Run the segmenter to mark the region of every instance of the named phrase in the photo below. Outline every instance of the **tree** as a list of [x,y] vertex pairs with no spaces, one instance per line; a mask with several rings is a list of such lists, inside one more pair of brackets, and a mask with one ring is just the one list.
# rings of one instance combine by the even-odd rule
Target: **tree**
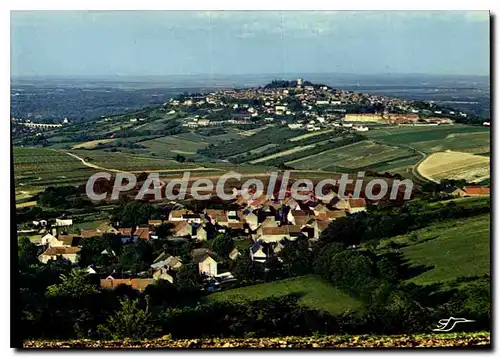
[[137,273],[148,269],[153,261],[153,247],[147,242],[142,240],[136,243],[124,246],[121,254],[119,258],[119,262],[118,264],[121,270],[125,272],[130,271],[134,273]]
[[[61,282],[47,287],[45,297],[47,298],[45,309],[47,313],[45,330],[52,332],[55,336],[70,337],[76,336],[81,337],[86,336],[101,316],[107,314],[100,299],[100,293],[95,284],[90,283],[87,272],[80,268],[73,268],[68,275],[61,274],[60,277]],[[95,302],[101,302],[97,306]]]
[[61,274],[60,277],[61,282],[47,287],[46,294],[48,296],[62,296],[74,298],[80,298],[86,295],[91,295],[99,292],[99,291],[94,284],[89,283],[88,277],[88,273],[84,270],[80,268],[73,268],[69,274],[70,275]]
[[120,301],[121,305],[121,309],[108,319],[106,323],[98,326],[98,332],[106,338],[119,339],[129,338],[138,340],[150,337],[158,333],[158,328],[154,322],[151,315],[148,311],[141,308],[139,299],[132,300],[130,299],[125,299]]
[[202,285],[202,281],[198,271],[197,265],[194,263],[183,264],[178,273],[176,278],[177,280],[177,284],[178,288],[182,291],[192,291],[199,290]]
[[38,263],[38,248],[26,237],[24,237],[19,240],[18,245],[19,264],[21,268],[30,266],[30,265]]
[[147,203],[135,201],[123,203],[116,208],[113,213],[111,222],[120,222],[120,225],[124,227],[131,227],[144,224],[147,224],[148,220],[152,218],[158,218],[158,213],[155,207]]
[[283,260],[285,272],[291,276],[298,276],[307,274],[311,272],[312,268],[312,253],[309,249],[309,244],[307,239],[303,238],[300,238],[295,241],[287,243],[284,247],[281,253],[281,256]]
[[211,245],[211,249],[219,255],[225,259],[234,248],[234,242],[232,238],[228,235],[226,234],[219,234],[212,240]]
[[246,249],[241,252],[241,255],[237,258],[233,268],[231,270],[235,277],[239,279],[243,285],[247,281],[253,282],[255,278],[253,268],[253,262],[250,258],[248,249]]
[[178,154],[174,157],[174,160],[180,163],[184,163],[186,160],[187,159],[183,156]]
[[331,222],[328,226],[321,234],[320,240],[327,243],[335,242],[342,243],[347,246],[348,245],[359,244],[361,238],[359,234],[363,228],[356,224],[356,219],[351,217],[344,217],[338,219]]
[[173,226],[173,224],[169,223],[162,223],[162,224],[155,228],[155,232],[159,239],[165,239],[171,234]]
[[173,284],[166,280],[160,279],[155,281],[147,286],[144,292],[145,295],[150,298],[150,303],[153,305],[158,305],[166,303],[168,304],[173,303],[177,303],[179,300],[179,293],[177,287]]
[[104,255],[100,253],[106,248],[111,255],[111,250],[107,241],[101,237],[91,237],[93,238],[88,238],[83,241],[81,249],[79,253],[79,258],[78,262],[81,267],[86,267],[92,264],[107,266],[110,264],[110,255]]
[[65,207],[71,204],[68,199],[78,193],[74,186],[64,186],[58,187],[48,186],[42,193],[38,194],[37,201],[40,205],[44,206],[53,207]]

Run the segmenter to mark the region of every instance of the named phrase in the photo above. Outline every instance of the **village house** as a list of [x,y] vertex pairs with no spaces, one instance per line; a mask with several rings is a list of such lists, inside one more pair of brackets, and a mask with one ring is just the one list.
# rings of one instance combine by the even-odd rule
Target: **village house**
[[205,275],[209,277],[213,277],[217,275],[217,262],[209,255],[207,254],[202,257],[198,263],[198,267],[200,275]]
[[229,211],[228,210],[227,217],[228,223],[235,223],[240,222],[239,215],[237,211],[233,210]]
[[67,227],[73,225],[73,223],[72,219],[56,219],[55,226],[60,227]]
[[319,215],[320,213],[324,213],[330,210],[324,205],[322,204],[318,204],[315,206],[309,206],[309,207],[313,212],[315,216]]
[[178,271],[182,266],[182,262],[180,258],[175,256],[172,256],[165,252],[161,254],[156,258],[151,266],[151,268],[156,269],[163,267],[173,270],[174,270]]
[[200,214],[191,213],[187,213],[182,215],[182,220],[186,222],[191,223],[199,224],[202,222],[202,218],[200,215]]
[[208,233],[204,226],[203,225],[199,225],[195,230],[195,235],[194,233],[193,238],[195,238],[199,241],[204,241],[208,240]]
[[215,225],[216,223],[220,225],[225,226],[228,222],[228,218],[225,210],[211,209],[205,209],[205,214],[210,223],[211,223]]
[[258,230],[258,231],[262,229],[262,228],[271,227],[278,227],[279,222],[278,222],[273,214],[269,214],[271,215],[266,217],[265,218],[262,222]]
[[189,223],[185,221],[181,221],[179,222],[175,222],[175,223],[172,229],[172,236],[177,237],[181,237],[192,236],[193,234],[193,226]]
[[253,212],[249,212],[245,214],[244,215],[244,219],[245,221],[249,226],[252,231],[255,231],[259,226],[258,220],[258,216],[254,213]]
[[39,227],[46,227],[47,225],[47,220],[36,220],[32,221],[33,226],[38,228]]
[[265,243],[274,242],[278,242],[284,238],[288,240],[294,241],[297,237],[301,235],[301,225],[284,225],[279,227],[262,227],[257,230],[257,235],[258,239]]
[[227,224],[227,228],[231,230],[234,234],[242,235],[249,234],[249,225],[243,222],[231,222]]
[[335,209],[342,210],[348,210],[349,208],[349,202],[345,199],[338,197],[340,196],[336,196],[330,201],[330,205],[332,205]]
[[180,210],[171,210],[169,214],[168,221],[171,222],[175,222],[184,221],[184,220],[183,216],[189,214],[193,214],[193,212],[188,210],[182,209]]
[[51,235],[47,240],[49,247],[78,247],[81,243],[82,238],[80,236],[72,235],[58,235],[57,238]]
[[50,242],[54,242],[58,239],[56,237],[49,233],[47,233],[47,234],[42,237],[41,238],[41,242],[40,240],[41,245],[49,245],[50,247]]
[[170,270],[164,267],[162,267],[153,272],[153,279],[157,281],[160,280],[164,280],[169,282],[173,284],[174,283],[174,279],[175,273]]
[[81,249],[77,247],[69,247],[65,246],[63,247],[50,247],[45,250],[39,257],[39,261],[45,264],[50,260],[55,260],[58,258],[62,258],[67,260],[74,264],[78,262],[78,253]]
[[379,122],[383,121],[382,115],[378,114],[374,114],[368,113],[365,114],[363,113],[359,114],[346,114],[344,120],[344,121],[349,122]]
[[443,190],[443,193],[458,197],[463,197],[467,196],[467,193],[462,188],[456,187],[450,187],[452,188],[447,188]]
[[154,271],[153,275],[153,279],[158,280],[166,280],[173,284],[174,282],[176,272],[182,267],[182,263],[180,258],[169,255],[166,253],[161,253],[155,260],[151,267]]
[[466,196],[489,196],[490,194],[490,188],[486,187],[476,186],[465,186],[463,189],[464,193],[465,191]]
[[191,250],[191,255],[194,262],[198,264],[198,268],[199,274],[204,276],[213,277],[217,275],[217,262],[211,257],[215,254],[209,249],[205,248],[200,248]]
[[348,205],[347,210],[350,214],[354,214],[359,212],[366,211],[366,202],[364,198],[350,198],[346,201],[348,201]]
[[133,235],[134,239],[141,240],[146,240],[146,241],[150,239],[149,234],[150,234],[149,227],[137,227],[133,233]]
[[309,221],[310,217],[310,215],[306,212],[302,210],[290,210],[287,215],[287,221],[293,225],[304,225]]
[[267,256],[265,252],[264,253],[264,248],[261,240],[257,240],[250,250],[250,257],[252,261],[263,263],[267,260]]
[[151,230],[152,230],[157,227],[163,224],[163,220],[148,220],[148,225],[150,229]]
[[85,270],[85,273],[86,271],[89,275],[93,275],[98,273],[97,272],[94,266],[93,265],[89,265]]
[[346,217],[346,212],[343,210],[326,210],[328,211],[321,212],[317,215],[315,215],[315,219],[322,221],[328,221],[328,222],[342,217]]

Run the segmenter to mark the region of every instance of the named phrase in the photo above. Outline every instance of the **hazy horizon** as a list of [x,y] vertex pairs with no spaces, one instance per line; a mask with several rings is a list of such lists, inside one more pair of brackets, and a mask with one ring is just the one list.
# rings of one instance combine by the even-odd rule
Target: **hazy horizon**
[[22,75],[11,75],[11,79],[18,78],[62,78],[89,79],[96,78],[108,79],[120,77],[121,78],[143,78],[166,77],[234,77],[257,76],[277,76],[288,77],[296,75],[302,75],[304,80],[308,79],[304,76],[314,75],[358,76],[371,77],[382,76],[405,77],[457,77],[482,77],[489,78],[490,74],[451,74],[409,73],[351,73],[329,72],[316,72],[286,73],[241,73],[235,74],[213,73],[174,74],[150,74],[118,75],[96,74],[74,75],[70,74],[58,75],[34,75],[30,74]]
[[292,74],[325,73],[334,74],[381,75],[489,76],[490,64],[489,11],[11,11],[11,77],[80,77],[199,76],[278,75],[286,77]]

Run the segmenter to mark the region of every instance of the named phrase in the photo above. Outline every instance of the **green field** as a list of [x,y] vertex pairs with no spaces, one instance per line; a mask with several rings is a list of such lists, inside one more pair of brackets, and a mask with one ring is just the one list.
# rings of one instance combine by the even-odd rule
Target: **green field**
[[96,170],[85,166],[78,160],[64,153],[48,149],[38,148],[14,148],[13,150],[15,181],[16,189],[19,189],[20,198],[24,198],[28,195],[27,193],[40,190],[50,185],[75,185],[88,179]]
[[287,279],[234,289],[215,293],[206,297],[207,301],[214,300],[223,301],[228,300],[235,302],[247,300],[258,300],[268,298],[274,296],[282,296],[293,293],[301,295],[299,302],[304,305],[314,309],[325,311],[335,314],[341,313],[350,310],[354,311],[360,309],[361,303],[351,297],[317,276],[310,275]]
[[199,167],[199,165],[186,163],[179,163],[172,159],[159,158],[155,158],[143,155],[138,155],[130,153],[116,152],[108,152],[96,150],[73,150],[68,152],[70,152],[77,155],[82,158],[87,162],[104,168],[108,168],[116,170],[133,171],[149,171],[160,170],[183,169]]
[[[480,216],[437,223],[416,231],[419,240],[414,243],[409,242],[406,234],[383,241],[380,245],[384,246],[390,242],[405,243],[410,245],[401,249],[411,265],[425,265],[433,268],[411,279],[412,283],[425,284],[450,281],[462,276],[470,276],[481,275],[490,273],[490,214]],[[465,206],[465,200],[460,203]]]
[[191,155],[195,154],[198,149],[206,147],[209,143],[205,141],[188,140],[180,137],[176,135],[172,136],[167,136],[140,142],[141,145],[146,146],[149,151],[157,156],[162,157],[168,157],[170,158],[176,154],[187,155]]
[[354,171],[360,169],[378,170],[379,166],[387,170],[392,167],[402,167],[401,161],[405,159],[405,163],[415,163],[419,158],[410,149],[378,144],[371,141],[363,141],[333,149],[314,155],[305,157],[285,163],[288,165],[298,169],[335,171],[340,169],[344,169],[348,171]]
[[386,128],[382,127],[364,133],[368,138],[378,142],[390,145],[399,145],[412,147],[426,153],[449,150],[477,153],[488,153],[490,150],[490,132],[488,128],[455,124],[456,125],[424,126],[410,126],[390,127]]

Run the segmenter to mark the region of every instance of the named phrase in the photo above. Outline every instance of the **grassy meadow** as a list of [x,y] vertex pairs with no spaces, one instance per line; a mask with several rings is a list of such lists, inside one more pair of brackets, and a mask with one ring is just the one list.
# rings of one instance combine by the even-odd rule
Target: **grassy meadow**
[[419,284],[427,284],[450,281],[462,276],[478,276],[490,273],[490,214],[463,219],[450,220],[434,224],[422,229],[414,231],[418,238],[415,242],[409,241],[409,235],[402,235],[384,240],[380,243],[380,247],[384,247],[391,242],[409,245],[400,249],[412,266],[423,265],[430,269],[411,279],[412,282]]
[[221,301],[228,300],[235,302],[247,300],[259,300],[275,296],[282,296],[290,294],[296,294],[300,295],[299,303],[311,308],[335,314],[341,313],[350,310],[354,311],[360,309],[361,303],[356,300],[319,277],[314,275],[306,275],[267,283],[238,288],[215,293],[207,296],[206,300],[217,300]]

